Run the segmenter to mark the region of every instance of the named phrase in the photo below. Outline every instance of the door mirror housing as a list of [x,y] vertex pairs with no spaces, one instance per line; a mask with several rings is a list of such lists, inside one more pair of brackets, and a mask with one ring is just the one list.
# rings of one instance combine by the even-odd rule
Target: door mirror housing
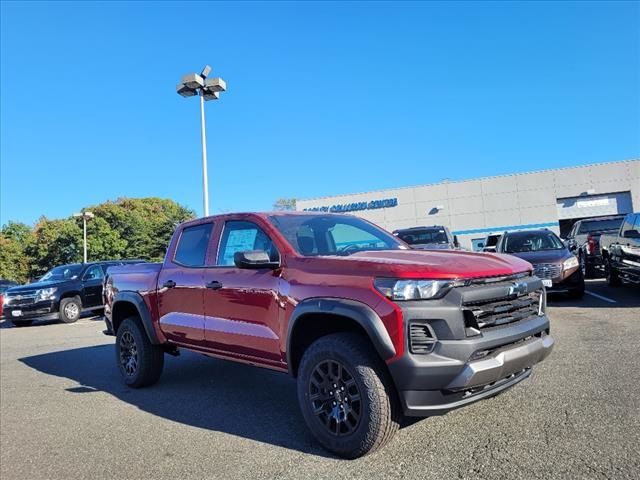
[[234,262],[236,267],[244,269],[275,269],[280,266],[280,262],[272,260],[267,252],[263,250],[252,250],[250,251],[246,251],[236,252],[234,255]]
[[631,229],[623,232],[623,238],[630,238],[635,239],[640,238],[640,232],[637,232],[639,231],[635,229]]
[[459,241],[457,235],[454,235],[453,238],[453,244],[456,248],[460,246]]

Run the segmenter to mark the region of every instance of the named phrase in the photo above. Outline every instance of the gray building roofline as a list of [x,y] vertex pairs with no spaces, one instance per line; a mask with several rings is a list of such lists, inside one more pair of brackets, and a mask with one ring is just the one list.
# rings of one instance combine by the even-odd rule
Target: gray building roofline
[[391,190],[402,190],[416,188],[429,187],[446,184],[455,184],[483,180],[538,174],[547,172],[586,168],[609,165],[635,162],[640,160],[640,158],[629,158],[631,159],[607,161],[583,165],[544,169],[534,171],[504,174],[491,176],[471,178],[460,180],[448,180],[432,183],[422,184],[400,187],[391,187],[360,192],[356,192],[340,193],[318,197],[306,198],[297,199],[300,202],[306,202],[333,198],[343,196],[347,196],[379,193]]

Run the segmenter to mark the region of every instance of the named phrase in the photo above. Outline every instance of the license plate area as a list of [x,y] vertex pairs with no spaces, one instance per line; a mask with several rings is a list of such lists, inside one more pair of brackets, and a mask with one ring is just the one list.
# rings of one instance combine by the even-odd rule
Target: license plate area
[[14,317],[21,317],[22,315],[22,310],[12,310],[11,314],[13,318]]
[[551,279],[542,279],[542,282],[543,286],[549,288],[553,286],[553,283]]

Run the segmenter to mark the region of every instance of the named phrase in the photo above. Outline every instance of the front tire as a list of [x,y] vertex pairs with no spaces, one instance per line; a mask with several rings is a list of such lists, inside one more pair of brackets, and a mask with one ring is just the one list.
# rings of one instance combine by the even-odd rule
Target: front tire
[[316,341],[305,351],[300,364],[297,387],[299,403],[307,426],[323,447],[345,458],[356,458],[374,451],[389,442],[399,427],[401,415],[396,394],[385,366],[365,339],[355,333],[339,333],[322,337]]
[[607,256],[604,260],[605,264],[605,269],[607,284],[612,287],[619,287],[622,283],[617,271],[611,265],[610,259]]
[[138,319],[133,316],[124,320],[118,329],[116,336],[116,346],[115,351],[117,364],[126,385],[135,388],[139,388],[156,384],[162,372],[164,364],[164,351],[160,345],[152,345]]
[[82,310],[82,303],[79,297],[75,296],[75,297],[64,298],[60,301],[59,312],[59,317],[62,322],[67,323],[75,323],[80,317]]

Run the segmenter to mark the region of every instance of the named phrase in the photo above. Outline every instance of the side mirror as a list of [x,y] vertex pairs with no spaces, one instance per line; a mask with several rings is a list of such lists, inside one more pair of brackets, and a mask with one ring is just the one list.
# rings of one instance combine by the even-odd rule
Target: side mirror
[[484,248],[484,244],[485,243],[481,242],[477,244],[477,248],[479,249],[483,249]]
[[234,255],[234,262],[236,267],[244,269],[274,269],[279,267],[280,265],[279,261],[272,261],[268,253],[262,250],[254,250],[250,251],[246,251],[236,252]]
[[453,243],[455,247],[459,247],[460,245],[459,246],[459,241],[457,235],[454,235],[453,238]]
[[631,229],[623,232],[623,238],[631,238],[633,239],[640,238],[640,232],[637,232],[639,231],[635,229]]

